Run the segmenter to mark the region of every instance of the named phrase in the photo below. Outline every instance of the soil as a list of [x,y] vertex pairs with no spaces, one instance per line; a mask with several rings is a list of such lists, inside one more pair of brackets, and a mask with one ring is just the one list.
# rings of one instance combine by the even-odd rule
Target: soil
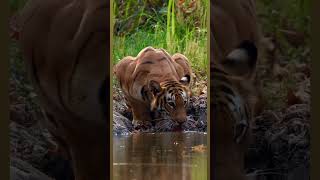
[[[124,98],[114,98],[119,100],[113,100],[113,109],[114,112],[113,117],[113,127],[114,125],[113,132],[115,134],[126,134],[131,133],[135,131],[146,132],[160,132],[175,131],[177,127],[175,122],[170,119],[164,119],[160,121],[153,122],[151,128],[143,129],[134,129],[132,122],[132,113],[127,111],[127,107],[124,101]],[[182,125],[180,130],[189,131],[207,132],[207,95],[208,94],[204,93],[198,96],[194,96],[190,98],[190,105],[188,109],[187,114],[188,114],[186,123]]]

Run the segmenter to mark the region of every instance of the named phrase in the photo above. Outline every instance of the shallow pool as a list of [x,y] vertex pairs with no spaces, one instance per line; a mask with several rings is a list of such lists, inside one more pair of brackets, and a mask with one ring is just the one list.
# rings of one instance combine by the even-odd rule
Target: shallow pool
[[139,133],[128,135],[113,135],[113,180],[192,180],[207,180],[207,166],[208,160],[207,151],[208,153],[207,144],[207,134],[202,132],[168,132],[164,133]]

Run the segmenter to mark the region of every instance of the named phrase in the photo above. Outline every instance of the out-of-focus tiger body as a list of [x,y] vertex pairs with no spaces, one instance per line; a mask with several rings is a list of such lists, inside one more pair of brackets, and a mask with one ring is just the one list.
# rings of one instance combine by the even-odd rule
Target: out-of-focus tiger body
[[97,0],[29,0],[23,10],[19,13],[20,41],[23,57],[42,108],[47,118],[40,120],[55,138],[58,143],[59,149],[66,153],[72,161],[72,166],[76,180],[108,179],[107,171],[109,163],[108,149],[109,135],[109,115],[107,115],[109,104],[107,99],[109,79],[109,57],[108,53],[109,45],[109,2]]
[[192,72],[188,60],[184,55],[177,53],[172,56],[162,49],[155,49],[151,47],[145,48],[135,57],[128,56],[122,59],[114,68],[114,72],[127,101],[128,105],[131,109],[133,113],[133,121],[135,125],[142,125],[151,124],[150,122],[155,118],[157,118],[161,111],[165,112],[174,122],[183,123],[186,119],[186,108],[191,91],[189,86]]
[[[257,92],[257,88],[253,82],[248,78],[249,74],[242,76],[230,72],[233,68],[237,68],[236,64],[241,60],[247,61],[249,69],[246,70],[253,75],[254,69],[256,64],[257,56],[256,54],[257,50],[254,44],[250,42],[244,41],[234,50],[224,58],[224,64],[216,63],[214,67],[211,70],[211,81],[210,87],[212,92],[210,101],[212,110],[211,113],[212,120],[210,126],[213,139],[211,145],[214,149],[213,160],[212,162],[215,166],[215,173],[212,175],[222,180],[245,180],[244,163],[244,158],[251,139],[251,125],[255,112],[255,107],[259,100],[259,95]],[[241,51],[245,59],[240,58],[243,56],[233,56]]]
[[211,34],[210,85],[211,97],[210,101],[212,110],[210,114],[211,118],[210,130],[212,138],[211,145],[213,152],[211,164],[216,168],[212,174],[214,179],[225,180],[246,180],[244,168],[244,158],[248,148],[251,138],[250,128],[255,114],[261,110],[261,97],[259,87],[256,82],[256,64],[258,60],[258,50],[261,55],[260,38],[261,35],[258,27],[254,0],[215,0],[211,2]]
[[210,18],[211,32],[211,57],[216,61],[223,61],[223,58],[241,42],[245,40],[250,40],[258,46],[260,44],[261,34],[259,30],[257,20],[256,13],[255,0],[215,0],[211,2],[211,8],[210,10],[211,14]]

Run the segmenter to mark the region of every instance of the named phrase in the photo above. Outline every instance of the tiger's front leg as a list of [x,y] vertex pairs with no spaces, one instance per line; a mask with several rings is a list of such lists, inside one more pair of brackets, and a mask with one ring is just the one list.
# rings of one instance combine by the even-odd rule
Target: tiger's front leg
[[152,118],[150,108],[146,105],[142,103],[130,103],[130,105],[132,112],[133,116],[133,120],[132,122],[135,130],[148,130],[152,128],[152,122],[151,124]]

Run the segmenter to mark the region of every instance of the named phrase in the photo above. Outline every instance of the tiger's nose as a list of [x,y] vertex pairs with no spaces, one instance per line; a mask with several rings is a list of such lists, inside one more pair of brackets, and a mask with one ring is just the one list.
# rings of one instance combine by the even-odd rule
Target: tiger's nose
[[177,118],[176,121],[179,125],[182,125],[185,121],[186,123],[186,118],[184,117],[182,118]]

